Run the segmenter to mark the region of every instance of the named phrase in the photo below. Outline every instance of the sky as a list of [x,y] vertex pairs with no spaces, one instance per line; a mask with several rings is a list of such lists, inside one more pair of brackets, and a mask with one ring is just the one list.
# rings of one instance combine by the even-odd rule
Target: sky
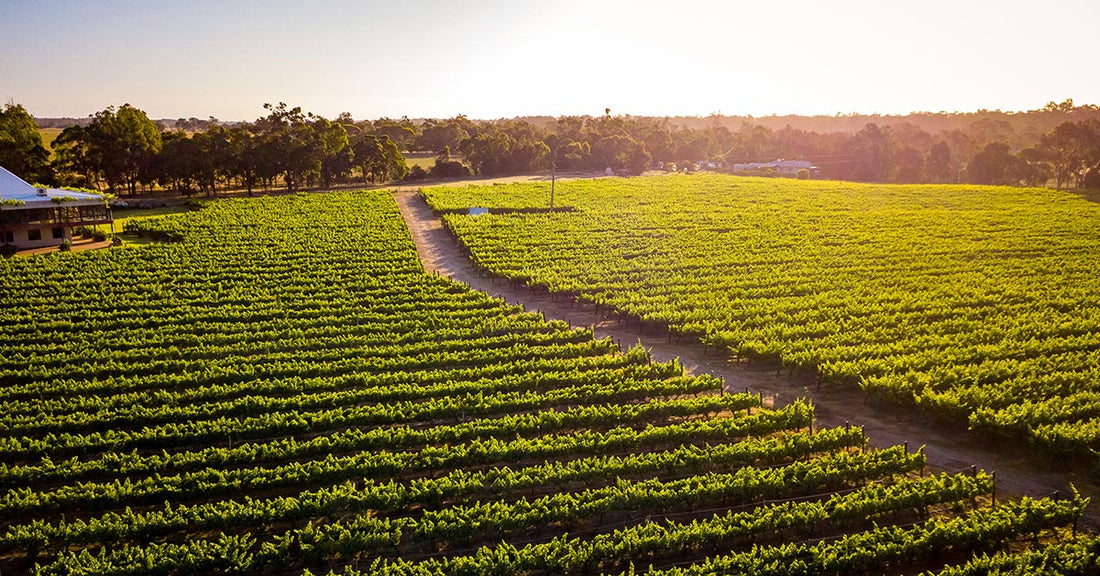
[[154,118],[215,117],[224,120],[253,120],[264,115],[263,103],[283,102],[331,118],[348,111],[355,119],[451,117],[460,114],[482,119],[543,115],[616,114],[674,116],[868,113],[901,114],[916,111],[1030,110],[1071,97],[1077,104],[1100,104],[1099,41],[1100,0],[924,0],[828,1],[468,0],[351,1],[347,0],[0,0],[0,100],[20,104],[37,117],[84,116],[128,102]]

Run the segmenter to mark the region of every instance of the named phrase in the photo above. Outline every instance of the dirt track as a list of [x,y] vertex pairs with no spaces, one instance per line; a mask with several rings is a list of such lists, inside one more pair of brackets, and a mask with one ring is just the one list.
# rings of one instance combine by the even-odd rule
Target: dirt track
[[[1008,448],[982,445],[964,430],[949,430],[934,425],[915,411],[882,410],[868,404],[859,389],[827,386],[820,389],[805,377],[778,375],[774,369],[752,368],[729,364],[724,357],[708,354],[700,343],[670,343],[665,335],[644,334],[637,328],[597,314],[592,307],[575,307],[566,299],[555,300],[543,290],[534,290],[480,273],[466,256],[463,248],[415,191],[402,190],[394,193],[401,211],[409,227],[425,269],[453,279],[527,309],[541,311],[547,318],[563,320],[576,327],[592,327],[597,338],[609,337],[627,347],[640,341],[658,361],[667,361],[678,357],[689,374],[709,374],[722,378],[730,390],[750,389],[779,407],[801,396],[814,402],[817,423],[824,428],[846,424],[863,426],[873,445],[886,446],[908,443],[911,451],[924,444],[930,467],[933,471],[957,471],[976,466],[980,469],[997,472],[997,488],[999,496],[1048,495],[1057,489],[1065,495],[1071,483],[1087,496],[1100,495],[1095,480],[1083,472],[1043,470],[1023,454]],[[1094,531],[1100,528],[1100,501],[1095,501],[1086,511],[1085,526]]]

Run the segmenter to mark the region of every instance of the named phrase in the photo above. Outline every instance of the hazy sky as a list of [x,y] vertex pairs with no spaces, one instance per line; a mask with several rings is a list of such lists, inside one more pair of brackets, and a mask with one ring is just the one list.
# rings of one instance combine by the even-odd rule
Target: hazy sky
[[215,116],[224,120],[251,120],[263,115],[262,103],[282,101],[331,118],[345,110],[358,119],[386,116],[447,117],[462,113],[474,118],[603,113],[645,115],[899,113],[918,111],[1028,110],[1070,97],[1080,103],[1099,104],[1100,0],[986,1],[809,0],[784,2],[576,0],[504,1],[144,0],[0,0],[0,98],[22,104],[35,116],[84,116],[127,101],[156,118]]

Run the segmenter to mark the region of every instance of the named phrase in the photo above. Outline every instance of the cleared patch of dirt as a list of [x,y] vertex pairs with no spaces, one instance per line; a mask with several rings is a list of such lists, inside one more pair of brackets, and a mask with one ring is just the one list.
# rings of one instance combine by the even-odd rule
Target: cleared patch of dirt
[[[453,187],[472,185],[501,184],[525,182],[551,182],[552,176],[549,170],[535,173],[510,176],[485,178],[476,176],[468,178],[433,181],[428,181],[412,184],[403,184],[384,186],[379,186],[401,192],[418,192],[421,187],[434,187],[438,186]],[[581,179],[589,179],[606,177],[603,171],[563,171],[556,174],[556,181],[565,181]],[[666,173],[654,171],[645,175],[665,174]]]

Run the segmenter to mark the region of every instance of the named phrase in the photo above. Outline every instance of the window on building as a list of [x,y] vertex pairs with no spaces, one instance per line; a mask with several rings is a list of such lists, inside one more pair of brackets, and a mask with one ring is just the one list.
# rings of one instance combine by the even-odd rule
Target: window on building
[[5,243],[14,243],[14,233],[11,231],[0,231],[0,244]]
[[56,227],[52,229],[52,238],[56,239],[60,239],[64,238],[64,228],[60,227]]
[[32,229],[27,231],[27,237],[28,241],[41,241],[41,229]]

